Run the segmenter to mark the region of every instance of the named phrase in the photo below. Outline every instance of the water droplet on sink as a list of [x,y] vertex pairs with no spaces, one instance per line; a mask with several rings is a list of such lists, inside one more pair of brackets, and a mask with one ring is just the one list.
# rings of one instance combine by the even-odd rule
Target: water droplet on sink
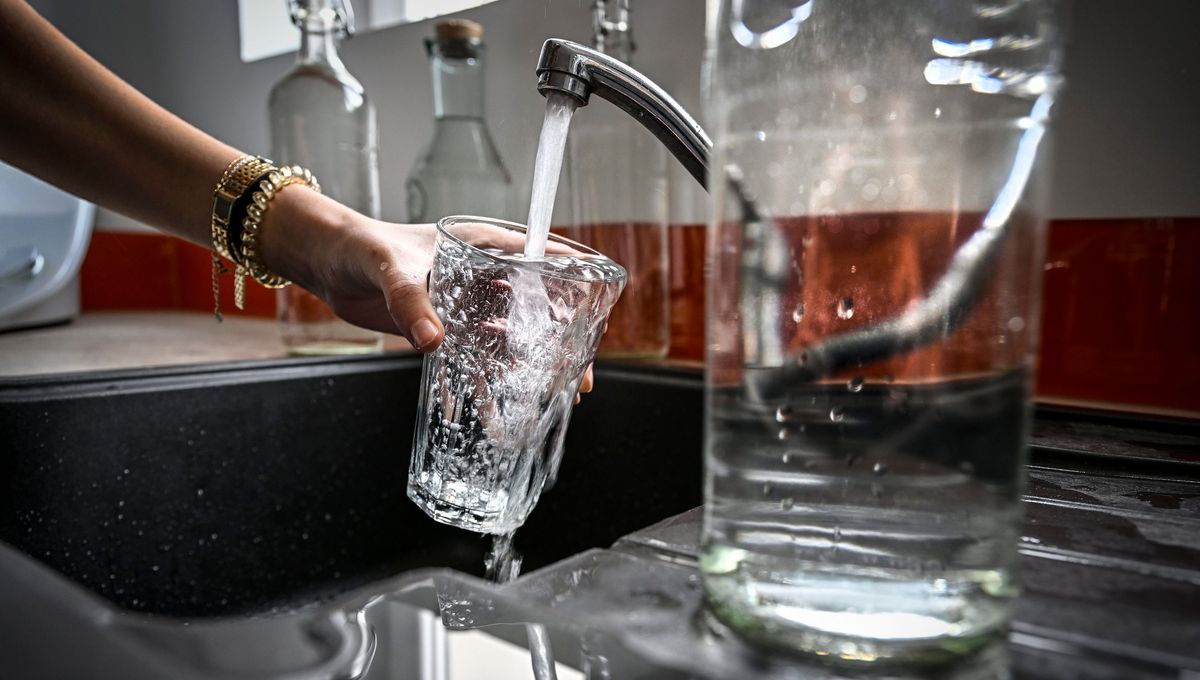
[[777,408],[775,415],[776,421],[782,423],[786,422],[791,419],[794,414],[794,411],[790,405],[785,404]]
[[789,497],[781,500],[780,505],[781,509],[786,511],[792,509],[794,506],[794,499]]
[[762,489],[762,493],[764,497],[770,496],[773,491],[772,485],[768,482],[763,485]]
[[795,323],[800,323],[804,317],[805,309],[804,304],[798,304],[792,313],[792,318]]
[[863,389],[864,383],[864,378],[860,376],[855,376],[850,379],[847,384],[848,391],[856,393],[859,392]]
[[873,466],[872,473],[878,476],[881,476],[887,473],[888,469],[887,464],[880,462],[878,462]]
[[840,406],[835,406],[830,409],[829,416],[830,420],[834,422],[843,422],[845,415],[844,408]]

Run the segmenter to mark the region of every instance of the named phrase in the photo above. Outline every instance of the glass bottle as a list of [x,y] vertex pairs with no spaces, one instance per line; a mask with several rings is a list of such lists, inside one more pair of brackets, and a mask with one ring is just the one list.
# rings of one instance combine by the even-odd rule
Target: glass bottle
[[[268,104],[273,160],[280,164],[297,164],[312,170],[326,195],[368,216],[379,217],[380,207],[376,114],[360,82],[348,70],[338,54],[338,41],[353,32],[350,5],[342,0],[294,0],[289,3],[293,22],[301,30],[301,43],[296,64],[271,90]],[[310,355],[372,353],[382,350],[382,334],[353,326],[337,317],[319,298],[295,285],[278,290],[277,307],[282,341],[289,354]]]
[[413,222],[432,222],[449,215],[466,214],[513,219],[512,180],[486,127],[484,100],[484,61],[483,26],[470,20],[454,19],[437,23],[435,38],[425,40],[432,71],[435,121],[434,135],[427,149],[415,165],[407,180],[408,219]]
[[710,4],[707,95],[714,138],[714,172],[734,168],[733,181],[711,181],[709,260],[704,551],[700,563],[706,598],[714,615],[746,639],[850,663],[939,663],[981,648],[1004,634],[1020,584],[1018,552],[1037,328],[1046,184],[1036,162],[1043,154],[1049,111],[1059,85],[1060,40],[1052,3],[918,0],[903,3],[722,0]]
[[[626,268],[629,279],[625,290],[611,314],[608,327],[598,351],[599,356],[634,358],[663,358],[669,347],[669,300],[667,284],[667,220],[668,206],[666,154],[661,144],[626,113],[613,106],[595,106],[575,118],[568,140],[568,189],[571,225],[566,231],[573,238],[600,251]],[[630,64],[634,46],[631,31],[629,0],[597,0],[594,6],[595,49]]]

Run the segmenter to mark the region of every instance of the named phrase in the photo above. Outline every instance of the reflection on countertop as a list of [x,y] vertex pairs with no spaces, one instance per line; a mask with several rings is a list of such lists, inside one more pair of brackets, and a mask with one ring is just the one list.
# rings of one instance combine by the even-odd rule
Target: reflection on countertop
[[[220,363],[281,357],[285,355],[274,319],[227,316],[220,324],[208,313],[174,311],[133,312],[88,312],[70,324],[0,333],[0,376],[22,376],[200,363]],[[402,351],[411,348],[401,337],[389,336],[385,343],[385,351]]]

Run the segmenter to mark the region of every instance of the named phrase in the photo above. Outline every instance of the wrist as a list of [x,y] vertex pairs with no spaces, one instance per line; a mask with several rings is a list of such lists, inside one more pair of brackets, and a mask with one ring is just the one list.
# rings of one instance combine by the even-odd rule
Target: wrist
[[318,249],[334,244],[353,224],[355,213],[339,203],[302,185],[291,185],[280,191],[273,200],[273,205],[264,216],[259,238],[259,247],[263,261],[272,270],[285,278],[310,290],[318,291],[322,286],[319,263],[323,258]]

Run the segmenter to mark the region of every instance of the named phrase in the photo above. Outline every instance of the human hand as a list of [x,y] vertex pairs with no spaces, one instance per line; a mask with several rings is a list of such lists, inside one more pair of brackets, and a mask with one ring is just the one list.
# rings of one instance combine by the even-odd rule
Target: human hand
[[[322,195],[301,187],[289,187],[280,192],[265,215],[260,245],[265,263],[274,271],[321,297],[340,318],[361,327],[404,336],[419,352],[435,350],[444,337],[444,328],[431,305],[426,280],[433,263],[436,228],[433,224],[394,224],[368,218]],[[520,251],[523,240],[509,231],[483,224],[473,225],[468,239],[474,246]],[[580,393],[589,393],[593,386],[593,372],[589,364],[580,383]],[[570,248],[551,243],[548,251],[572,252]]]

